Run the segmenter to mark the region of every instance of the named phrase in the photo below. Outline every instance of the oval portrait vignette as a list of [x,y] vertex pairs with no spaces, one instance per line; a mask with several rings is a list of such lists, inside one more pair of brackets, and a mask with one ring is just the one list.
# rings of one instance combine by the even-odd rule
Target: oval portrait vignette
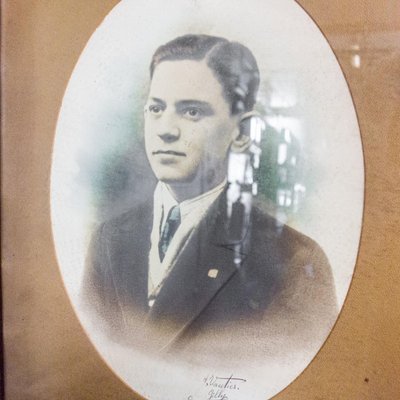
[[160,0],[150,1],[121,1],[104,19],[85,46],[69,81],[59,115],[54,143],[51,179],[51,206],[53,235],[60,270],[71,303],[90,340],[104,361],[132,390],[148,399],[267,399],[284,389],[307,367],[327,339],[342,308],[352,278],[358,251],[363,213],[364,171],[361,138],[351,95],[336,57],[318,27],[297,3],[288,0],[248,1],[244,11],[242,1],[198,2],[174,0],[166,13]]

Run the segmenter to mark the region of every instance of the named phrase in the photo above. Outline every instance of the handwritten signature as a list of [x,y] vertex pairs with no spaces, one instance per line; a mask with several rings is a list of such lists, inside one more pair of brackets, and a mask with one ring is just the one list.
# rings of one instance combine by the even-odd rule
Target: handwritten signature
[[[227,395],[223,390],[220,389],[216,390],[212,389],[208,392],[206,400],[229,400],[229,399]],[[194,398],[191,394],[190,396],[188,396],[187,400],[194,400]]]
[[233,374],[228,377],[221,377],[213,375],[209,375],[204,378],[203,381],[206,386],[210,386],[217,389],[238,390],[240,389],[240,385],[248,380],[238,377],[234,377],[234,375]]
[[[203,382],[205,386],[209,388],[207,395],[206,400],[229,400],[229,393],[233,391],[240,390],[241,385],[248,381],[244,378],[236,377],[232,374],[227,377],[218,376],[211,374],[203,378]],[[190,395],[186,400],[195,400],[194,396]]]

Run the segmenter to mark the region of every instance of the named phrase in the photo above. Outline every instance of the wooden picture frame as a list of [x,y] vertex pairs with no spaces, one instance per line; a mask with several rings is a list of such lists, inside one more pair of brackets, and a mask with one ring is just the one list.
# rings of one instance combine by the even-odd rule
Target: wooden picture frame
[[[2,276],[5,399],[37,398],[112,399],[136,399],[140,398],[111,371],[92,346],[75,315],[58,270],[50,223],[49,184],[53,141],[59,109],[68,80],[82,50],[92,33],[117,1],[98,2],[93,0],[84,3],[73,0],[62,3],[51,3],[44,1],[2,3],[2,211],[2,251],[3,257]],[[385,5],[346,0],[327,6],[311,1],[303,0],[299,3],[318,25],[331,45],[347,79],[359,120],[365,160],[365,203],[361,241],[354,277],[343,309],[328,340],[312,362],[294,382],[277,395],[275,399],[339,398],[395,398],[400,389],[397,378],[400,367],[397,334],[400,322],[397,309],[399,272],[396,266],[399,260],[397,238],[399,234],[397,188],[399,143],[397,139],[399,100],[398,66],[400,59],[399,39],[400,31],[399,20],[400,10],[395,1],[387,1]]]

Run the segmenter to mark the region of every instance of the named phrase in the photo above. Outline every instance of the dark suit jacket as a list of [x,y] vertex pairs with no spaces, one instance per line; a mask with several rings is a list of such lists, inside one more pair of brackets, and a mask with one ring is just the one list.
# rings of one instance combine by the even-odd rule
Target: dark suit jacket
[[[322,343],[336,318],[335,291],[330,266],[322,250],[314,241],[287,226],[280,224],[255,204],[252,209],[250,235],[250,248],[240,268],[235,267],[233,260],[233,247],[226,233],[225,207],[226,199],[224,193],[210,208],[179,255],[175,265],[163,286],[152,308],[148,306],[147,296],[148,262],[153,213],[152,201],[138,206],[116,218],[102,224],[94,234],[87,261],[83,290],[85,302],[90,308],[92,314],[97,316],[102,330],[108,329],[115,341],[137,341],[137,336],[149,338],[148,327],[160,333],[161,341],[156,342],[158,348],[186,341],[201,334],[227,328],[236,332],[244,329],[246,337],[250,337],[250,326],[257,327],[253,334],[265,338],[287,337],[291,343]],[[218,275],[214,278],[208,276],[209,269],[218,269]]]

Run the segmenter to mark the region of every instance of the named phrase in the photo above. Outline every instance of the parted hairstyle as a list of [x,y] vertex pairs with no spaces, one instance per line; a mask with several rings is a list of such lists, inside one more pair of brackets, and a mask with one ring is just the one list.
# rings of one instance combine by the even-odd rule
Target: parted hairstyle
[[205,60],[207,64],[214,74],[222,86],[224,96],[231,108],[231,113],[235,115],[243,112],[247,112],[252,110],[255,103],[260,80],[259,71],[255,57],[247,47],[237,42],[231,42],[226,39],[214,36],[199,34],[190,34],[178,37],[167,43],[159,47],[153,55],[150,66],[150,76],[152,79],[156,66],[164,61],[185,60]]

